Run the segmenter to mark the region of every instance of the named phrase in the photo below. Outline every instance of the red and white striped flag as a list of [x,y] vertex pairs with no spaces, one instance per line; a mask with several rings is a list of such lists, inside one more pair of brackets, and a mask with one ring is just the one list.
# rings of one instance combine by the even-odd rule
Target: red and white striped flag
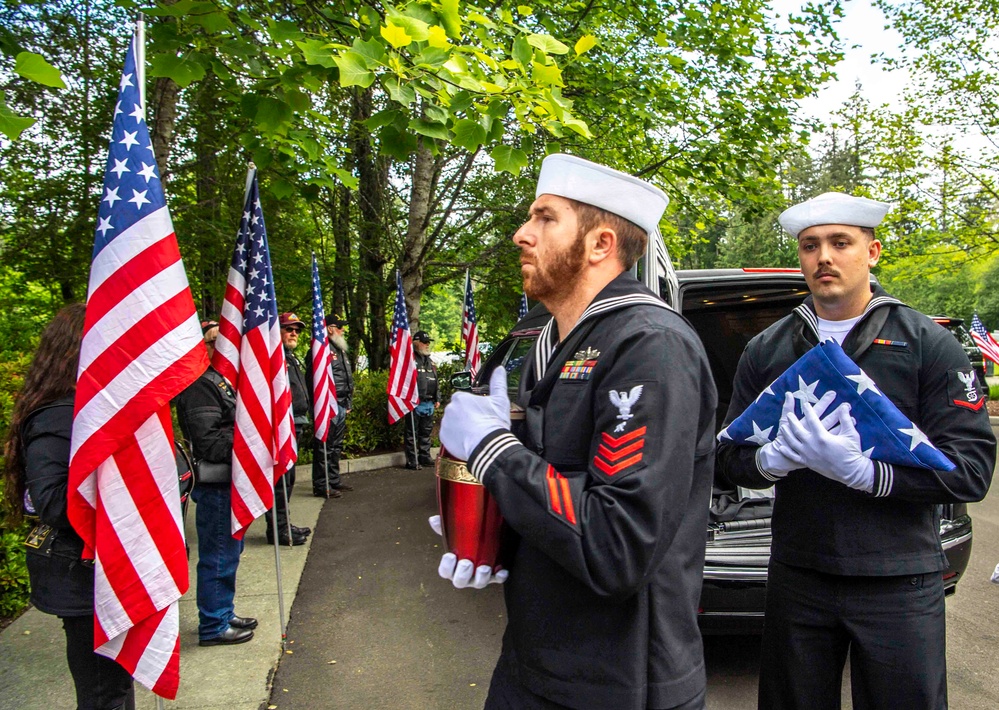
[[987,330],[979,318],[977,313],[974,313],[971,325],[971,334],[973,339],[984,357],[998,364],[999,364],[999,344]]
[[314,438],[320,441],[326,441],[331,419],[338,413],[335,384],[332,377],[331,366],[331,353],[329,348],[317,261],[314,252],[312,256],[313,290],[312,336],[310,345],[313,389],[312,395],[314,424]]
[[69,470],[68,516],[86,546],[84,556],[95,560],[95,651],[115,660],[140,682],[162,697],[175,698],[179,684],[179,632],[177,602],[189,585],[169,401],[198,378],[208,365],[197,315],[154,159],[141,101],[142,67],[135,62],[142,36],[140,23],[127,53],[113,124],[90,275],[76,395]]
[[233,537],[240,539],[254,519],[273,507],[273,488],[276,480],[293,466],[297,458],[291,394],[282,342],[265,225],[260,202],[256,168],[250,167],[243,212],[228,278],[212,365],[236,390],[236,408],[232,468],[232,509],[231,526]]
[[397,271],[397,290],[391,335],[389,376],[387,385],[388,403],[388,420],[391,425],[411,411],[419,404],[418,382],[413,347],[401,278]]
[[470,272],[466,269],[466,274],[462,328],[462,339],[465,344],[465,367],[471,374],[473,379],[479,368],[481,363],[481,354],[479,350],[479,342],[476,311],[470,278]]

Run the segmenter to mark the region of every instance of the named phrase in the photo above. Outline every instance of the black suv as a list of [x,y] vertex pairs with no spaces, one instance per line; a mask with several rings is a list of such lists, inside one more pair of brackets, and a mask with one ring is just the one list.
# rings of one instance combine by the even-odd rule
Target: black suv
[[990,390],[986,381],[985,365],[983,356],[965,325],[963,319],[944,316],[930,316],[934,321],[950,331],[962,346],[978,377],[981,388],[987,395]]
[[[691,322],[704,343],[719,394],[716,425],[719,429],[728,409],[736,367],[746,345],[758,333],[793,310],[809,292],[800,270],[778,269],[723,269],[678,271],[659,281],[660,293]],[[771,537],[772,492],[729,487],[716,481],[712,496],[701,601],[699,612],[704,633],[735,633],[758,632],[762,626]],[[511,397],[516,397],[522,363],[550,315],[538,305],[495,350],[477,375],[473,389],[486,389],[489,375],[496,366],[506,366]],[[940,536],[950,565],[944,576],[947,594],[952,594],[971,557],[972,527],[965,504],[941,506]]]

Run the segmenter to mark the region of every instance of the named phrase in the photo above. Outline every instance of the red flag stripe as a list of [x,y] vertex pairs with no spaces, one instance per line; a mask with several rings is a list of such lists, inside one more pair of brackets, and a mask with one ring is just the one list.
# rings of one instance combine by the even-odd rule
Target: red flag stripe
[[138,255],[143,253],[149,246],[175,235],[168,209],[164,207],[156,210],[121,232],[118,237],[109,243],[94,257],[88,279],[88,293],[95,291],[109,278],[115,276],[121,265],[128,264]]

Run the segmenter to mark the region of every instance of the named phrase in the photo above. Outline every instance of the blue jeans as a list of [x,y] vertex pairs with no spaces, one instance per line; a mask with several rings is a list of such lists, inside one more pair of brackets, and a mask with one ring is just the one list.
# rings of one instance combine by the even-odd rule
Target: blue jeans
[[203,484],[195,487],[192,497],[196,504],[196,527],[198,535],[197,602],[199,613],[199,639],[206,640],[220,636],[228,628],[230,619],[234,616],[234,601],[236,576],[240,555],[243,549],[243,541],[234,539],[231,534],[231,494],[229,484]]

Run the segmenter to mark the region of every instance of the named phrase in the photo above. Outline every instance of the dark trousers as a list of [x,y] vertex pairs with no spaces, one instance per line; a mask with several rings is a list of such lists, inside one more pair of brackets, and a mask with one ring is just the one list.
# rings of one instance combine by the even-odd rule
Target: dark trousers
[[196,597],[199,614],[199,639],[206,640],[220,636],[228,629],[230,620],[234,615],[234,600],[237,570],[244,544],[242,540],[233,539],[231,531],[231,490],[229,484],[202,484],[195,487],[192,496],[196,504],[195,520],[198,537],[198,552]]
[[326,443],[313,438],[312,485],[313,493],[319,495],[325,494],[327,489],[335,489],[341,487],[340,462],[346,429],[346,411],[340,407],[338,414],[331,421]]
[[938,710],[947,706],[944,591],[941,572],[894,577],[851,577],[825,574],[770,561],[759,687],[759,707],[767,709],[839,710],[840,706],[842,675],[848,653],[850,660],[853,707],[857,710],[904,708],[908,710]]
[[281,483],[286,480],[287,490],[287,499],[290,500],[295,481],[295,467],[293,467],[275,483],[274,492],[274,504],[273,511],[267,511],[265,515],[267,530],[272,532],[273,518],[276,513],[278,532],[279,537],[288,535],[288,527],[289,515],[287,502],[285,496],[285,483]]
[[[562,705],[534,693],[521,684],[519,680],[511,671],[508,660],[505,655],[501,655],[493,674],[484,708],[484,710],[572,710],[573,706]],[[681,705],[658,710],[703,710],[705,706],[705,690],[702,690],[698,695]]]
[[94,619],[92,615],[84,616],[62,617],[67,643],[66,651],[69,668],[75,684],[78,710],[135,710],[135,704],[133,680],[129,673],[115,661],[94,652]]
[[[409,414],[405,423],[405,451],[407,465],[412,466],[418,464],[429,465],[433,463],[430,453],[431,443],[431,435],[434,417],[432,412],[429,416],[418,415],[414,411]],[[415,430],[419,451],[417,460],[414,448],[414,428],[413,419],[415,419]]]

